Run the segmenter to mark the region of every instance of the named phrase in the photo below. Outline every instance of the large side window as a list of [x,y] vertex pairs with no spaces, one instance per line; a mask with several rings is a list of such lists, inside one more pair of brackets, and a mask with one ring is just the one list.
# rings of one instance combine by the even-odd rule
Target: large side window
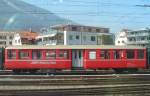
[[29,51],[25,50],[19,50],[19,59],[29,59]]
[[40,50],[33,50],[32,53],[32,59],[42,59],[42,51]]
[[56,50],[47,50],[45,54],[46,59],[55,59],[56,57]]
[[14,50],[8,50],[7,55],[9,60],[10,59],[16,59],[16,51]]
[[137,50],[137,59],[144,59],[144,50]]
[[134,57],[134,50],[126,50],[126,55],[127,59],[134,59],[135,55]]
[[68,59],[69,58],[68,55],[69,54],[68,50],[60,50],[59,49],[58,58],[64,59]]
[[100,58],[103,59],[110,59],[110,54],[109,50],[101,50],[100,53]]
[[96,51],[89,51],[89,59],[96,59]]

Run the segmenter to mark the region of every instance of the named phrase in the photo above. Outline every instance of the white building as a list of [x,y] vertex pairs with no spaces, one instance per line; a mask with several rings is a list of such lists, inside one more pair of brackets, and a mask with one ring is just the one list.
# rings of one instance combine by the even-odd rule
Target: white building
[[123,29],[121,32],[117,33],[117,35],[115,39],[115,45],[122,46],[127,45],[127,41],[128,43],[127,38],[127,31],[128,31],[130,30]]
[[74,25],[68,24],[70,25],[60,25],[52,26],[51,29],[55,30],[55,32],[51,30],[52,31],[48,34],[50,35],[44,35],[37,37],[40,42],[38,42],[39,44],[46,45],[109,45],[113,44],[114,35],[110,33],[109,34],[109,30],[108,28],[96,27],[90,26]]
[[0,32],[0,46],[7,46],[12,45],[12,42],[15,32],[8,32],[2,31],[4,32]]
[[136,30],[134,31],[128,30],[120,32],[116,37],[115,42],[116,45],[131,45],[144,46],[148,46],[150,43],[150,29],[139,29],[141,30]]

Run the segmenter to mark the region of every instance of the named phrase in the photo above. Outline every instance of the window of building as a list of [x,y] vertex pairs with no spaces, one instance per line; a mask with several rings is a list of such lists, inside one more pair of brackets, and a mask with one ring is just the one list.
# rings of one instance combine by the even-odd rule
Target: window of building
[[122,43],[125,43],[123,40]]
[[96,59],[96,51],[89,51],[89,59]]
[[68,59],[69,56],[68,55],[69,52],[66,50],[59,50],[58,57],[58,58],[67,59]]
[[32,59],[42,59],[42,51],[40,50],[33,50],[32,53]]
[[11,37],[10,35],[9,39],[13,39],[12,35]]
[[29,51],[19,50],[19,59],[29,59]]
[[9,44],[12,45],[12,41],[10,41]]
[[69,40],[73,40],[73,36],[71,35],[69,35]]
[[5,45],[6,43],[6,41],[0,41],[0,44]]
[[77,31],[77,27],[72,27],[72,31]]
[[128,50],[127,49],[126,54],[127,59],[134,59],[134,50]]
[[109,33],[109,30],[108,29],[104,29],[104,31],[105,33]]
[[120,42],[121,41],[118,41],[118,45]]
[[0,39],[6,40],[6,36],[0,36]]
[[145,40],[145,38],[143,37],[141,37],[141,40]]
[[88,28],[88,32],[91,32],[93,30],[90,28]]
[[95,36],[91,36],[91,41],[95,41]]
[[4,43],[0,41],[0,44],[2,44]]
[[96,32],[100,32],[100,29],[96,29]]
[[110,59],[110,54],[109,50],[101,50],[100,53],[100,58],[103,59]]
[[137,59],[144,59],[144,50],[138,50],[137,53]]
[[55,59],[56,57],[56,50],[47,50],[45,54],[46,59]]
[[7,55],[8,55],[8,59],[16,59],[16,51],[14,50],[8,50]]
[[79,39],[79,35],[76,35],[76,39],[78,40]]

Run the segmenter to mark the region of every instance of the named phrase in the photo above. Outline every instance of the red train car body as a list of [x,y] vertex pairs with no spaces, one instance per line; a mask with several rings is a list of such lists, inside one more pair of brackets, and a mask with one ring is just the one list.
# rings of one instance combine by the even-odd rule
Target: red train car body
[[54,46],[11,46],[6,48],[5,51],[5,63],[4,65],[5,69],[12,69],[10,70],[23,69],[70,69],[75,68],[92,69],[111,68],[117,69],[122,68],[146,68],[146,48],[141,47],[137,47],[127,46],[129,47],[123,46],[109,46],[89,45],[71,45],[67,46],[63,45],[58,45]]

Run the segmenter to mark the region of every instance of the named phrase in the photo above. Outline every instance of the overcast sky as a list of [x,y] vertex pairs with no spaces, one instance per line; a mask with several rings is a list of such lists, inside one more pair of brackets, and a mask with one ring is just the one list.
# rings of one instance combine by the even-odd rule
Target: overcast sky
[[33,4],[40,7],[50,11],[62,17],[73,20],[74,21],[81,24],[95,26],[101,26],[110,28],[111,32],[117,32],[124,28],[133,29],[131,30],[136,30],[147,27],[150,27],[150,6],[142,6],[145,5],[150,5],[150,0],[22,0],[28,3]]

